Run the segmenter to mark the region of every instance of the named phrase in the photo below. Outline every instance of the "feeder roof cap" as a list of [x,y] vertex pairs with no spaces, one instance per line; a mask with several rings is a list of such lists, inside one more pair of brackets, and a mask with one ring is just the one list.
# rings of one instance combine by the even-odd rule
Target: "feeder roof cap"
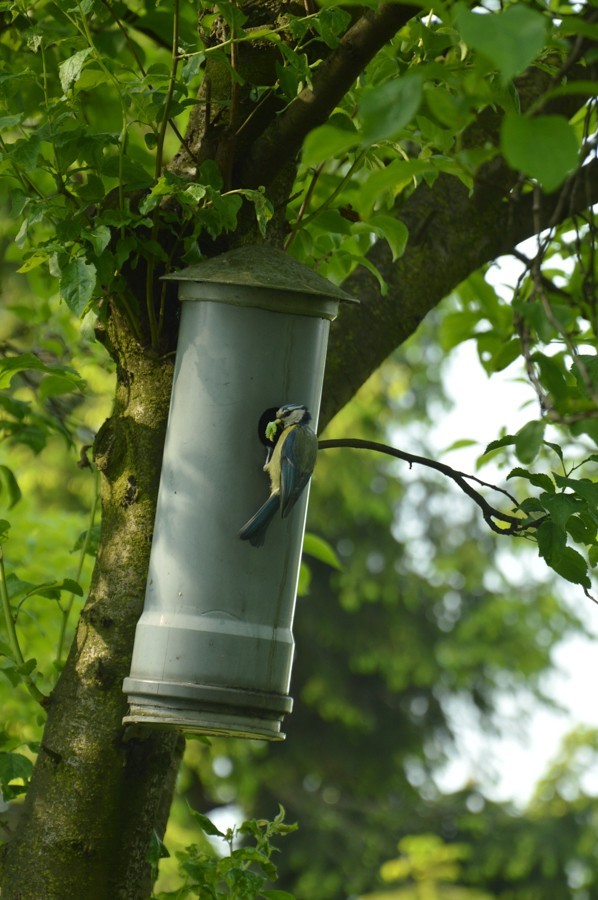
[[253,245],[241,247],[164,276],[165,280],[201,282],[220,284],[243,285],[255,288],[262,288],[323,296],[351,302],[358,302],[328,280],[282,251],[265,245]]

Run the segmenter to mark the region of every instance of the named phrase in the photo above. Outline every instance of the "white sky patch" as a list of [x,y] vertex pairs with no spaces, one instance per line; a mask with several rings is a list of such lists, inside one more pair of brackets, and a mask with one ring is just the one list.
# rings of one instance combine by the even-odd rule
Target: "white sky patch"
[[[544,690],[564,708],[562,712],[547,710],[519,696],[503,696],[497,705],[498,721],[503,723],[502,734],[495,736],[484,734],[472,713],[456,702],[450,712],[451,721],[457,735],[457,748],[454,757],[436,781],[442,791],[456,790],[473,781],[479,783],[491,798],[523,805],[530,799],[536,784],[558,753],[563,737],[578,726],[598,727],[598,696],[595,685],[598,668],[598,607],[585,597],[581,588],[562,582],[555,587],[583,618],[594,638],[575,637],[565,641],[553,653],[556,670],[543,681]],[[498,470],[491,463],[476,473],[476,459],[490,441],[497,439],[502,425],[511,435],[532,419],[539,418],[539,410],[532,388],[514,374],[515,367],[488,377],[479,361],[475,345],[472,340],[455,349],[447,365],[444,383],[447,394],[456,404],[429,430],[428,440],[442,460],[456,469],[478,475],[485,480],[509,488],[504,480],[508,470]],[[589,770],[583,784],[586,790],[598,793],[598,772]],[[445,453],[446,448],[463,437],[477,441],[476,445]],[[530,559],[530,574],[547,572],[540,560]],[[508,554],[502,554],[504,564],[508,569]]]

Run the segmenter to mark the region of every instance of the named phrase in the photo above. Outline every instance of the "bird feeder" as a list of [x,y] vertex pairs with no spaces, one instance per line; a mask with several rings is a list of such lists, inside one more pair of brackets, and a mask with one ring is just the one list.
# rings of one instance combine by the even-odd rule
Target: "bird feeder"
[[123,722],[175,728],[181,731],[280,740],[282,718],[293,708],[289,691],[294,642],[292,627],[308,496],[307,488],[287,518],[275,517],[262,548],[238,539],[239,529],[268,496],[269,486],[263,467],[266,456],[257,428],[267,412],[289,402],[306,404],[315,429],[319,410],[330,321],[336,317],[339,302],[351,299],[333,284],[280,251],[258,245],[234,250],[165,277],[178,282],[182,308],[172,396],[164,453],[144,610],[137,626],[130,676],[123,682],[131,710]]

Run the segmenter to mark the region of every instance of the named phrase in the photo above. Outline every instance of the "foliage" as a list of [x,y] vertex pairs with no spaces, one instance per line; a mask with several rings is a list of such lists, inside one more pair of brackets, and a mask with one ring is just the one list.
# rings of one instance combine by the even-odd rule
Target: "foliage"
[[523,480],[531,494],[518,505],[533,523],[539,554],[551,568],[568,581],[591,588],[590,574],[596,563],[596,511],[595,479],[598,457],[594,451],[598,437],[596,426],[597,410],[592,367],[596,349],[595,315],[596,271],[592,250],[595,225],[592,211],[573,227],[560,228],[538,240],[532,260],[518,252],[523,267],[512,299],[485,281],[480,273],[474,274],[459,294],[458,309],[444,320],[441,339],[446,350],[465,340],[475,340],[482,364],[489,374],[504,369],[520,359],[538,400],[538,417],[530,419],[515,435],[506,434],[489,444],[479,462],[501,459],[522,464],[512,467],[506,478]]
[[[212,838],[221,838],[227,849],[227,855],[220,856],[210,845],[204,846],[192,845],[177,854],[183,885],[174,892],[161,892],[155,896],[155,900],[178,899],[195,896],[212,900],[228,897],[232,900],[292,900],[292,895],[285,891],[267,888],[267,884],[275,881],[277,872],[271,857],[276,849],[271,839],[291,833],[297,826],[284,824],[284,811],[281,807],[278,814],[272,821],[260,820],[246,820],[237,827],[230,828],[224,833],[205,815],[192,810],[192,816],[204,836]],[[234,846],[238,839],[251,841],[253,845]]]
[[471,848],[466,845],[454,843],[445,844],[437,835],[407,836],[400,841],[398,847],[400,854],[399,858],[387,861],[381,868],[381,877],[387,883],[411,881],[413,886],[364,895],[363,900],[491,900],[490,895],[465,887],[461,887],[451,884],[458,880],[461,861],[471,855]]
[[[537,236],[533,249],[517,249],[518,225],[489,246],[514,254],[523,268],[509,296],[493,287],[489,270],[473,273],[419,338],[375,376],[335,423],[336,433],[415,443],[443,406],[437,355],[472,339],[488,374],[516,367],[536,392],[537,408],[517,434],[500,433],[479,458],[504,466],[513,533],[532,541],[550,569],[590,594],[597,557],[596,223],[590,204],[577,201],[596,155],[596,19],[591,8],[573,3],[419,4],[339,94],[320,121],[313,118],[300,136],[294,181],[282,189],[253,155],[268,149],[263,139],[327,81],[325,62],[343,50],[343,36],[361,20],[354,3],[289,4],[272,22],[260,3],[58,0],[54,3],[7,0],[0,5],[0,153],[2,272],[6,285],[0,328],[0,504],[0,545],[0,595],[3,611],[0,671],[6,721],[0,739],[0,787],[9,802],[26,792],[52,690],[56,687],[98,543],[98,481],[86,453],[109,410],[115,370],[94,337],[95,326],[117,362],[117,391],[130,378],[113,332],[129,333],[149,362],[168,359],[176,314],[162,274],[246,239],[275,241],[337,283],[366,268],[377,283],[379,300],[389,295],[389,266],[404,262],[440,210],[432,205],[421,224],[409,204],[449,183],[481,205],[500,181],[506,199],[527,203]],[[593,737],[573,737],[563,759],[547,777],[528,811],[518,816],[485,800],[477,784],[445,798],[433,780],[453,747],[452,702],[474,709],[487,726],[501,690],[541,692],[553,645],[581,624],[548,587],[496,572],[490,564],[495,540],[433,475],[411,482],[398,464],[343,454],[327,450],[319,462],[297,623],[296,710],[285,747],[215,742],[191,749],[182,781],[189,792],[202,778],[202,809],[235,801],[250,811],[271,808],[275,820],[249,819],[237,831],[255,845],[233,847],[234,830],[222,835],[202,812],[194,814],[194,825],[228,843],[229,855],[218,859],[196,842],[178,856],[184,884],[164,896],[285,897],[264,885],[275,876],[270,839],[289,830],[275,811],[280,800],[303,823],[280,866],[281,883],[317,900],[373,889],[378,870],[400,844],[403,860],[382,870],[419,879],[421,889],[452,897],[444,881],[459,878],[461,896],[552,897],[551,890],[592,890],[598,878],[592,857],[595,802],[571,776]],[[421,260],[404,278],[425,290]],[[371,330],[381,343],[386,324],[372,314]],[[154,872],[164,847],[156,835],[151,860]],[[462,861],[459,871],[436,868],[446,858]],[[437,268],[453,265],[439,242]],[[217,759],[229,761],[232,775],[218,776]],[[424,314],[405,309],[412,331]],[[385,267],[371,251],[382,246],[389,261]],[[358,5],[377,15],[381,5],[372,0]]]
[[[524,698],[530,690],[540,698],[554,643],[582,626],[578,618],[560,602],[549,585],[536,585],[527,576],[531,547],[521,541],[513,546],[507,570],[494,564],[494,539],[484,532],[473,510],[455,498],[453,486],[381,457],[331,449],[320,453],[311,499],[308,527],[333,546],[342,568],[310,559],[309,591],[299,602],[294,630],[297,646],[292,688],[296,708],[286,724],[288,740],[279,746],[214,739],[210,748],[193,742],[188,748],[180,789],[193,800],[201,784],[206,810],[216,804],[251,811],[275,810],[279,800],[301,827],[289,840],[279,864],[281,886],[300,897],[330,898],[367,893],[385,883],[375,875],[403,837],[414,834],[414,828],[475,847],[458,881],[464,888],[494,894],[491,882],[522,845],[519,867],[509,883],[514,897],[523,898],[528,884],[539,881],[537,858],[556,853],[554,823],[548,807],[529,815],[489,801],[484,771],[460,793],[445,795],[438,789],[437,776],[452,753],[467,752],[460,739],[460,709],[467,708],[485,729],[503,730],[494,710],[503,691]],[[377,372],[335,421],[332,432],[415,445],[446,406],[435,340],[441,316],[429,319],[414,340]],[[567,863],[590,838],[596,798],[580,790],[588,817],[580,820],[573,809],[563,811],[567,845],[558,859],[558,874],[566,886]],[[548,882],[543,899],[553,896]],[[176,840],[174,827],[165,842]]]

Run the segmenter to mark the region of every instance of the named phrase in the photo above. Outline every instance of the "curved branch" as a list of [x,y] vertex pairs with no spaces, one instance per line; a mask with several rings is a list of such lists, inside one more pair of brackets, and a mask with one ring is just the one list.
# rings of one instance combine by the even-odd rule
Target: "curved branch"
[[268,186],[287,163],[295,158],[306,136],[313,128],[324,123],[368,63],[402,26],[421,11],[421,7],[391,3],[382,3],[377,10],[369,10],[354,23],[342,37],[338,46],[315,70],[312,87],[304,89],[290,104],[284,113],[275,118],[256,141],[241,173],[241,184],[248,187]]
[[[472,195],[454,176],[440,175],[432,187],[423,183],[396,213],[406,225],[410,236],[405,253],[399,260],[393,260],[391,249],[385,241],[377,241],[366,256],[386,281],[387,289],[383,296],[377,279],[364,267],[358,267],[343,284],[343,290],[359,300],[360,304],[346,304],[331,330],[320,422],[325,426],[390,354],[414,332],[427,313],[474,271],[500,256],[512,253],[517,244],[536,233],[539,224],[532,194],[508,194],[514,174],[498,160]],[[541,227],[556,224],[598,202],[598,161],[594,160],[577,172],[574,180],[566,186],[567,202],[563,205],[560,192],[542,197]]]
[[[506,535],[518,534],[539,523],[530,523],[520,517],[504,513],[490,505],[480,493],[467,482],[470,480],[503,494],[519,507],[518,501],[504,489],[483,481],[475,476],[458,471],[445,464],[429,458],[408,453],[378,442],[352,438],[342,439],[321,440],[318,444],[318,449],[347,448],[371,450],[389,455],[407,462],[411,466],[415,464],[422,465],[437,471],[453,480],[478,506],[482,511],[483,518],[492,530],[499,534]],[[505,529],[495,523],[495,519],[508,525]]]

